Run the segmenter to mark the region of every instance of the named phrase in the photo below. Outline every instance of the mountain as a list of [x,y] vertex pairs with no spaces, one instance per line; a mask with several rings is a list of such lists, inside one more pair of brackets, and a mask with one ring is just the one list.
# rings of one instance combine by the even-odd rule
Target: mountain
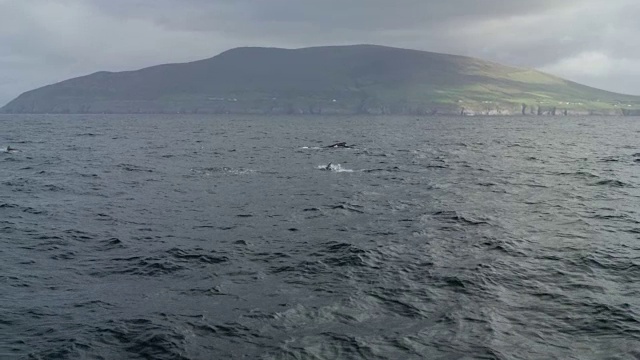
[[585,86],[534,70],[511,67],[467,57],[371,45],[354,45],[305,48],[295,50],[271,48],[235,48],[208,59],[188,63],[159,65],[135,71],[115,72],[101,72],[60,82],[24,93],[0,109],[4,113],[203,113],[314,114],[474,114],[594,114],[631,115],[640,114],[640,97],[613,93]]

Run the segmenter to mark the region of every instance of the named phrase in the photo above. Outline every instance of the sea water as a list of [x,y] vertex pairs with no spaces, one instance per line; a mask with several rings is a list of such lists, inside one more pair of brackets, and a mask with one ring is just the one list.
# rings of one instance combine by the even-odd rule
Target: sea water
[[[394,117],[294,117],[107,115],[6,115],[0,117],[0,146],[16,150],[0,153],[0,359],[210,359],[217,358],[304,359],[640,359],[640,121],[635,118],[570,117],[430,118]],[[342,140],[353,148],[324,148]]]

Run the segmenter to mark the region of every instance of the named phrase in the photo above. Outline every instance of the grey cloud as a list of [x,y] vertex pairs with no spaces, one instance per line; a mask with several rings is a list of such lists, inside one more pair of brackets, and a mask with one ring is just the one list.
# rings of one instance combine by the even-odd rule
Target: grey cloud
[[224,31],[230,33],[250,33],[258,36],[261,30],[287,28],[292,31],[299,26],[323,30],[337,30],[358,32],[406,30],[413,29],[432,29],[456,20],[462,25],[467,22],[521,14],[531,14],[564,8],[579,1],[575,0],[534,0],[524,1],[502,0],[450,0],[446,1],[404,0],[389,1],[385,0],[272,0],[222,0],[214,1],[192,0],[182,0],[179,4],[174,0],[158,0],[152,2],[148,0],[114,0],[109,2],[96,2],[96,8],[116,16],[146,18],[173,30],[202,31]]
[[[0,0],[0,101],[6,101],[20,90],[100,70],[118,70],[133,69],[160,63],[194,60],[207,57],[236,46],[265,46],[298,47],[334,44],[370,43],[468,55],[518,66],[541,68],[598,87],[640,94],[640,74],[624,77],[622,72],[640,64],[640,48],[634,41],[640,34],[640,23],[633,20],[640,16],[640,3],[634,0],[395,0],[110,0]],[[584,67],[584,71],[573,71],[569,66]],[[589,73],[590,68],[608,70]],[[582,60],[592,62],[582,65]],[[592,64],[596,60],[603,64]]]
[[[612,10],[610,16],[602,16],[602,1],[594,0],[536,0],[524,1],[502,0],[450,0],[446,1],[404,0],[395,1],[381,0],[274,0],[269,1],[253,0],[219,1],[185,0],[176,7],[176,1],[160,0],[151,5],[149,1],[137,0],[130,2],[118,0],[114,2],[101,2],[99,8],[123,16],[142,17],[172,31],[215,32],[242,42],[259,45],[298,46],[344,43],[376,43],[389,45],[417,47],[424,50],[443,51],[483,57],[524,66],[542,66],[587,48],[610,42],[603,38],[602,29],[620,16],[615,10],[622,11],[622,7],[639,10],[625,0],[612,0],[603,8]],[[490,21],[505,22],[511,20],[515,28],[498,28],[492,32],[487,26]],[[518,24],[518,18],[539,18],[525,26]]]

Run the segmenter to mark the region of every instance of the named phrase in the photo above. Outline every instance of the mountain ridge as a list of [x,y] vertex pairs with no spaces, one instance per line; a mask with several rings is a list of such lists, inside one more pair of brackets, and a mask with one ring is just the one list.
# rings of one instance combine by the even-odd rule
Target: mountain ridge
[[505,115],[522,114],[545,115],[635,115],[640,113],[640,97],[615,93],[586,86],[535,70],[509,66],[465,56],[365,44],[356,45],[311,47],[295,49],[264,47],[241,47],[228,50],[210,58],[183,63],[160,64],[135,70],[116,72],[101,71],[63,81],[25,92],[0,109],[4,113],[240,113],[263,114],[401,114],[424,115]]

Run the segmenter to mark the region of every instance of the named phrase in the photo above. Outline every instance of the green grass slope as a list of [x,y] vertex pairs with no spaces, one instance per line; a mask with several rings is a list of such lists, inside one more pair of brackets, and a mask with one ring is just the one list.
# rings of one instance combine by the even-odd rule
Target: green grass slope
[[119,72],[101,72],[65,81],[26,92],[0,109],[4,113],[273,113],[395,114],[567,114],[574,113],[633,114],[640,109],[640,97],[617,94],[581,85],[533,70],[516,68],[466,57],[370,45],[355,45],[306,48],[293,50],[270,48],[236,48],[209,59],[189,63],[160,65],[135,71]]

